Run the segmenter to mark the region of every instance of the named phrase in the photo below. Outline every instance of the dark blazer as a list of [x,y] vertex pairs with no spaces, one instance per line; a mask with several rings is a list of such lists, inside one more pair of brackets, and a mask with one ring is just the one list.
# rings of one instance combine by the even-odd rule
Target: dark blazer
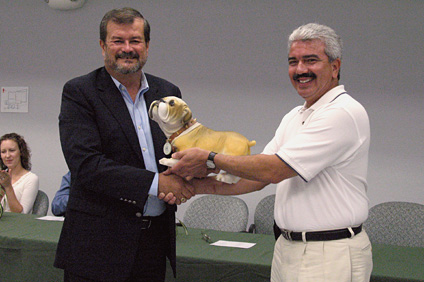
[[[65,84],[63,91],[59,125],[61,145],[68,166],[71,172],[72,185],[64,223],[56,253],[55,266],[69,271],[77,275],[83,271],[92,279],[104,281],[120,281],[129,276],[136,252],[141,228],[141,217],[150,187],[155,173],[146,170],[138,140],[132,120],[121,94],[106,70],[102,67],[86,75],[73,79]],[[163,79],[145,74],[150,88],[145,94],[147,108],[155,100],[165,96],[182,96],[179,88]],[[169,222],[169,241],[168,256],[175,272],[175,206],[166,205]],[[166,138],[155,121],[150,120],[150,125],[154,143],[156,162],[164,156],[163,148]],[[158,164],[159,172],[166,168]]]

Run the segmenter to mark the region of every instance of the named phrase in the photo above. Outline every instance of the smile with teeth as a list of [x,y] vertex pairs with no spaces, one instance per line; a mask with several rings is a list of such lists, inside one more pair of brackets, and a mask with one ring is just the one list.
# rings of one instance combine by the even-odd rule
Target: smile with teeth
[[313,78],[309,78],[307,79],[301,80],[300,78],[298,81],[299,83],[304,84],[309,82],[313,80]]
[[314,80],[317,77],[312,73],[305,73],[301,74],[294,74],[293,76],[293,80],[294,80],[301,84],[306,84]]
[[131,53],[123,52],[117,55],[116,56],[117,59],[129,60],[136,59],[138,58],[137,54]]

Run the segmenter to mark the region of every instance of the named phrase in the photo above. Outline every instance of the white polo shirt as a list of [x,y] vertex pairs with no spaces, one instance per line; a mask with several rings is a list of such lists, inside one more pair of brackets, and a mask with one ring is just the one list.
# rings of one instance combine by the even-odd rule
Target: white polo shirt
[[368,116],[363,106],[346,93],[343,84],[334,88],[321,97],[317,102],[307,109],[303,106],[296,107],[283,118],[273,138],[264,149],[263,154],[275,154],[298,173],[298,176],[282,181],[277,185],[274,215],[277,225],[282,228],[298,232],[328,230],[356,226],[364,222],[368,216],[367,180],[368,156],[370,140],[370,129]]

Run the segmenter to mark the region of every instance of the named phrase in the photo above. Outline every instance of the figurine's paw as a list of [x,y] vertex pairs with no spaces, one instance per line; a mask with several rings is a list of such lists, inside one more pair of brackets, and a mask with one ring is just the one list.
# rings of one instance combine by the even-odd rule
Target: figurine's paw
[[216,175],[216,180],[226,183],[230,184],[234,184],[238,182],[240,179],[240,177],[229,174],[227,172],[223,171],[220,172],[220,173]]
[[166,166],[171,167],[175,165],[179,160],[177,159],[167,158],[163,158],[159,160],[159,163]]

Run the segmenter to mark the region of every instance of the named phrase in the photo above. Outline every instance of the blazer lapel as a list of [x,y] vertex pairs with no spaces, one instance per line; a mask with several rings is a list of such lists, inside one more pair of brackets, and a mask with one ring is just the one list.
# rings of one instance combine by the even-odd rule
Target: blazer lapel
[[[166,137],[156,122],[150,119],[149,122],[152,134],[152,138],[153,140],[156,160],[157,162],[162,158],[166,156],[163,151],[163,147],[166,141]],[[147,110],[149,110],[151,103],[155,100],[162,98],[162,97],[159,93],[158,89],[158,85],[153,82],[154,81],[149,80],[149,76],[150,75],[146,74],[146,78],[148,82],[149,86],[149,90],[144,94]]]
[[122,95],[110,76],[107,72],[103,66],[99,75],[98,82],[99,97],[108,108],[113,117],[118,121],[121,126],[123,132],[127,139],[130,146],[134,151],[135,153],[144,164],[144,161],[142,155],[141,150],[131,117]]

